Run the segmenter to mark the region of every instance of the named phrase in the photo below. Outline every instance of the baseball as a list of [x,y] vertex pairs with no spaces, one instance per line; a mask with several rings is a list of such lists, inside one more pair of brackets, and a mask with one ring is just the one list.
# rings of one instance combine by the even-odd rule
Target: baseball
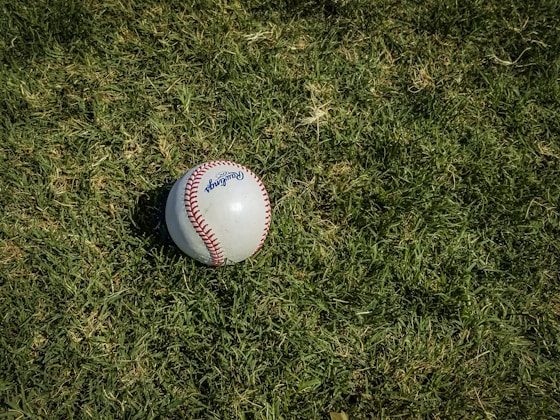
[[211,161],[194,167],[175,182],[168,196],[165,209],[165,218],[168,231],[175,244],[189,256],[207,265],[218,266],[239,262],[255,254],[262,246],[267,236],[271,219],[271,208],[267,192],[261,181],[251,170],[237,163],[226,161]]

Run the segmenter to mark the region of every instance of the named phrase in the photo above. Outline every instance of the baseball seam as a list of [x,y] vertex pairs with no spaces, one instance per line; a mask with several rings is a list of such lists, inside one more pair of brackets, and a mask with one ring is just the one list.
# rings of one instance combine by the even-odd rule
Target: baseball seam
[[219,161],[213,161],[202,165],[194,171],[187,181],[185,192],[185,206],[188,217],[193,227],[206,246],[212,259],[212,265],[219,266],[225,264],[224,254],[219,241],[209,225],[205,221],[201,213],[198,202],[198,191],[202,178],[207,171],[212,168],[218,166]]
[[256,181],[259,188],[261,192],[263,199],[265,203],[265,224],[261,238],[258,245],[251,255],[252,256],[256,254],[262,247],[265,241],[268,234],[271,222],[271,214],[272,212],[269,198],[266,189],[264,185],[258,176],[252,171],[248,168],[241,165],[237,163],[228,161],[222,161],[221,163],[232,165],[240,169],[245,171]]
[[265,188],[261,180],[249,169],[239,164],[229,161],[213,161],[203,164],[194,171],[187,181],[184,197],[187,215],[193,227],[205,244],[211,256],[213,266],[220,266],[226,263],[223,250],[219,241],[212,229],[202,215],[198,203],[198,192],[201,181],[205,173],[210,169],[223,165],[227,165],[234,166],[248,173],[257,183],[261,191],[265,205],[265,224],[261,238],[257,247],[251,256],[261,249],[268,234],[271,221],[271,207],[269,198]]
[[248,170],[249,172],[257,182],[262,194],[265,205],[265,226],[261,238],[257,247],[252,255],[258,252],[262,247],[268,234],[271,222],[271,216],[272,212],[269,198],[265,187],[261,180],[255,175],[252,171]]

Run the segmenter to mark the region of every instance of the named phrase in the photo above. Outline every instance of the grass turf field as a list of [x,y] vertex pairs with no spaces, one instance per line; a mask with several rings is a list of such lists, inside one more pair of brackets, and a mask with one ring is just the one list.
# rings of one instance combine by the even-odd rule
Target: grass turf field
[[[347,413],[351,419],[405,417],[458,418],[559,418],[560,414],[560,24],[560,5],[556,0],[444,2],[440,0],[212,1],[48,0],[10,2],[0,1],[0,416],[6,418],[328,418],[330,413]],[[160,203],[169,185],[194,164],[216,159],[234,160],[254,170],[267,186],[273,206],[272,230],[261,252],[243,264],[217,269],[199,265],[167,244],[160,234]]]

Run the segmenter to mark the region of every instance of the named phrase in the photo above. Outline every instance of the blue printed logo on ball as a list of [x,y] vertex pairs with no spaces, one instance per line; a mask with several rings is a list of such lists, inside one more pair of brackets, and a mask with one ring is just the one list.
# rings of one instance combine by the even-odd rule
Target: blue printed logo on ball
[[215,187],[221,186],[225,187],[229,181],[234,180],[244,180],[244,171],[233,172],[229,172],[225,171],[218,174],[215,180],[210,179],[207,186],[205,187],[205,191],[208,193],[212,191]]

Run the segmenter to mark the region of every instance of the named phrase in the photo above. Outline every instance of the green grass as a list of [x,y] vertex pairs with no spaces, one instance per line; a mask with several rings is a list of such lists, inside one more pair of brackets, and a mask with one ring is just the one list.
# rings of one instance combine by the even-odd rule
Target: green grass
[[[446,2],[438,0],[225,1],[38,0],[0,3],[0,418],[328,418],[330,412],[346,412],[352,419],[406,417],[453,418],[559,418],[560,414],[560,52],[560,4],[555,0]],[[157,216],[167,187],[194,164],[215,159],[230,159],[252,168],[267,185],[273,207],[272,229],[262,251],[243,264],[222,268],[200,266],[161,239]]]

